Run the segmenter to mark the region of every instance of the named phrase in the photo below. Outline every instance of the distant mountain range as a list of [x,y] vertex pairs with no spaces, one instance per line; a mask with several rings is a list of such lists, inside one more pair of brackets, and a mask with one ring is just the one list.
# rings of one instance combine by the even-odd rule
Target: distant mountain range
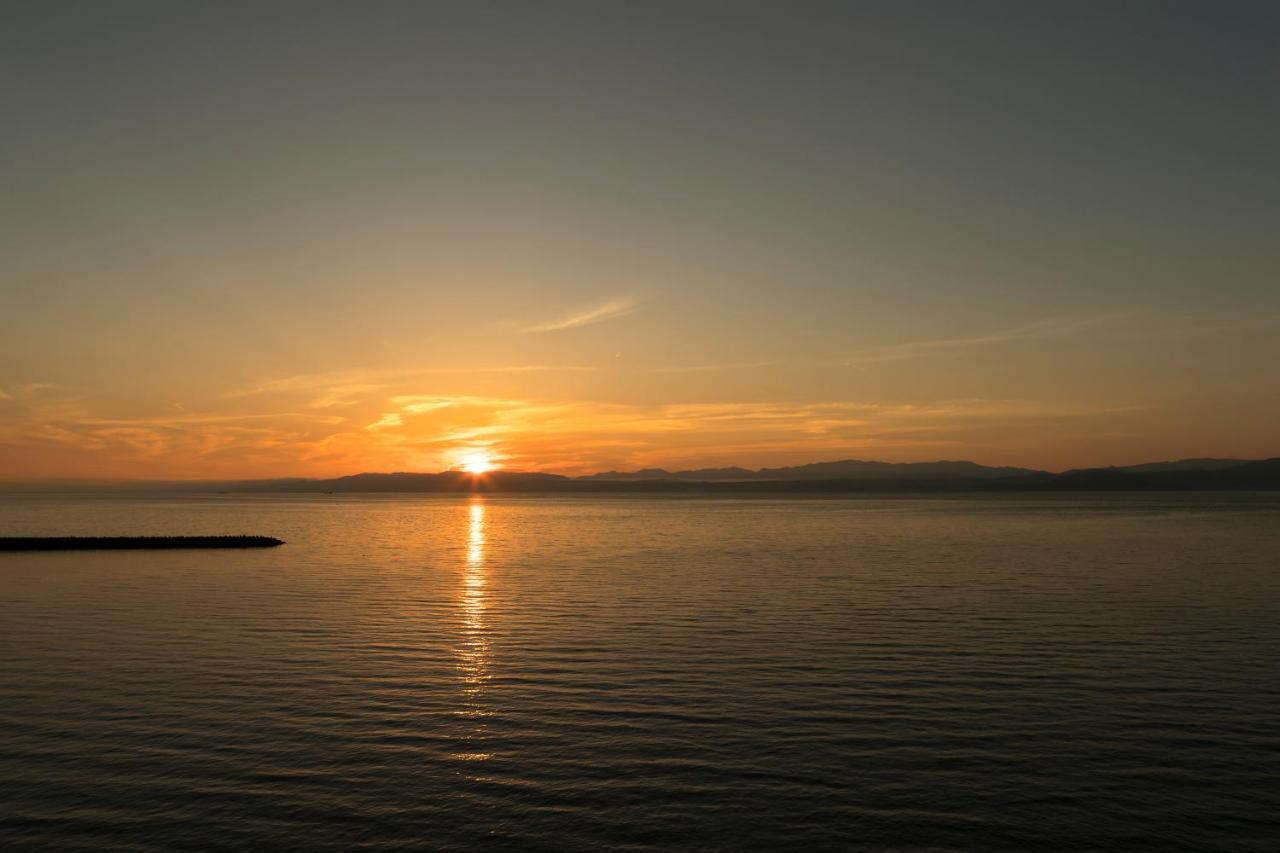
[[701,482],[758,480],[823,480],[962,479],[981,480],[1013,476],[1042,475],[1048,472],[1012,467],[990,467],[967,461],[950,461],[899,463],[857,460],[814,463],[792,467],[768,468],[753,470],[737,467],[698,469],[672,472],[656,467],[629,473],[610,471],[578,479],[622,481],[655,480],[676,480]]
[[966,461],[899,463],[847,460],[789,467],[752,470],[736,467],[671,472],[661,469],[646,469],[629,473],[610,472],[575,478],[555,474],[495,471],[478,480],[463,472],[362,474],[327,480],[304,481],[282,488],[280,483],[244,484],[249,489],[267,491],[378,492],[453,492],[479,489],[506,492],[640,493],[726,492],[1006,491],[1280,489],[1280,458],[1268,460],[1194,459],[1098,469],[1077,469],[1059,474],[1013,467],[992,467]]
[[1194,458],[1183,460],[1147,463],[1103,469],[1075,469],[1066,473],[1074,473],[1085,470],[1115,470],[1133,473],[1147,473],[1183,471],[1214,471],[1226,469],[1253,462],[1258,460],[1216,458]]
[[437,473],[366,473],[330,479],[288,479],[208,482],[177,481],[89,482],[0,487],[6,490],[49,491],[245,492],[262,493],[291,492],[351,493],[398,492],[468,492],[473,491],[579,493],[703,493],[1043,491],[1262,490],[1280,490],[1280,457],[1259,461],[1199,458],[1116,467],[1072,470],[1058,474],[1014,467],[992,467],[966,461],[900,463],[848,460],[753,470],[736,467],[675,471],[644,469],[630,473],[610,472],[575,478],[549,473],[495,471],[477,478],[457,470]]
[[1264,460],[1229,464],[1236,460],[1186,460],[1186,466],[1179,462],[1151,463],[1120,468],[1084,469],[1068,471],[1061,474],[1008,479],[991,484],[993,488],[1007,490],[1147,491],[1168,490],[1280,490],[1280,457]]
[[[1098,469],[1077,469],[1059,474],[1022,468],[985,466],[966,461],[899,463],[848,460],[752,471],[736,467],[669,472],[662,469],[646,469],[630,473],[611,472],[576,478],[544,473],[492,472],[480,480],[479,488],[512,492],[644,492],[649,493],[702,492],[1016,491],[1077,490],[1280,490],[1280,458],[1258,461],[1223,459],[1194,459]],[[445,472],[437,474],[363,474],[329,480],[308,481],[296,490],[341,492],[469,491],[476,487],[476,480],[463,472]]]

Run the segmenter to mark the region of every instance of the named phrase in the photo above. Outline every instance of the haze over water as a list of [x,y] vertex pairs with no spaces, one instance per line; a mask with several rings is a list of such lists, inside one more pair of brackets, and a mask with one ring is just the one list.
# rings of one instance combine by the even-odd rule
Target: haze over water
[[754,499],[260,496],[0,498],[0,534],[251,533],[278,535],[289,544],[269,551],[0,554],[0,840],[6,848],[165,850],[196,843],[234,848],[506,849],[1273,850],[1280,838],[1277,746],[1280,721],[1280,497],[1254,495],[1159,495],[1091,497]]

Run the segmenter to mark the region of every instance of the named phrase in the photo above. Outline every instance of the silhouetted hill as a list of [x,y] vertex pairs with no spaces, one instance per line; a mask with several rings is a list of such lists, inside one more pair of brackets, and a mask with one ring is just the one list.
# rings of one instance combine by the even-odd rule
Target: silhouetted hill
[[[1158,464],[1154,470],[1141,471],[1113,468],[1083,469],[1057,474],[1013,468],[990,468],[966,462],[910,463],[898,464],[851,461],[750,472],[752,477],[685,479],[667,472],[661,477],[652,469],[641,476],[569,478],[548,473],[493,472],[477,479],[463,472],[368,474],[312,482],[285,490],[340,492],[564,492],[584,494],[619,493],[671,494],[696,493],[905,492],[1009,491],[1107,491],[1280,489],[1280,458],[1208,470],[1167,470]],[[821,476],[827,472],[874,472],[872,476]],[[744,469],[701,469],[698,474],[744,471]]]
[[1223,487],[1234,488],[1252,488],[1269,489],[1280,488],[1280,458],[1271,458],[1241,465],[1213,472],[1210,477]]
[[614,472],[577,478],[547,473],[495,471],[478,477],[456,470],[436,473],[366,473],[330,479],[285,479],[250,481],[198,481],[23,484],[5,484],[4,491],[52,492],[115,491],[227,493],[316,492],[331,493],[414,492],[611,493],[670,494],[921,492],[1012,491],[1280,490],[1280,458],[1234,464],[1222,459],[1198,459],[1109,468],[1080,469],[1057,474],[1017,468],[983,466],[971,462],[885,463],[854,460],[754,471],[736,467],[674,472],[651,468],[629,474]]
[[[1257,460],[1213,458],[1192,458],[1182,460],[1146,463],[1126,466],[1113,466],[1114,470],[1136,473],[1148,473],[1184,471],[1209,471],[1230,468],[1246,464]],[[1075,469],[1079,470],[1101,470],[1099,469]]]
[[1047,473],[1030,469],[1011,467],[991,467],[968,461],[945,461],[910,463],[892,463],[857,460],[845,460],[833,462],[823,462],[791,467],[760,469],[759,475],[772,479],[989,479]]
[[842,460],[789,467],[766,468],[755,471],[739,467],[684,470],[673,472],[658,468],[644,469],[631,473],[612,471],[578,478],[582,480],[638,481],[643,480],[677,480],[706,482],[719,481],[760,480],[786,481],[793,480],[938,480],[963,479],[980,480],[1047,473],[1023,468],[985,466],[967,461],[946,461],[911,463],[892,463],[857,460]]
[[1002,490],[1111,491],[1188,490],[1280,490],[1280,457],[1219,468],[1168,468],[1163,466],[1170,463],[1155,463],[1151,466],[1132,466],[1128,469],[1108,468],[1073,470],[1061,474],[1005,479],[987,484],[985,488]]
[[583,476],[576,479],[583,480],[686,480],[711,481],[749,479],[758,479],[759,475],[755,471],[735,466],[733,467],[697,469],[674,472],[659,468],[640,469],[634,472],[624,472],[612,471]]

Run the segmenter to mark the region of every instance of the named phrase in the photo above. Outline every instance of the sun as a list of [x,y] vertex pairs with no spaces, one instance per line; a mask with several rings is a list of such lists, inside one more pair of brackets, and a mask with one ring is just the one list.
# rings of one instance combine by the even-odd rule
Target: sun
[[465,453],[459,458],[459,467],[466,472],[475,475],[481,475],[494,469],[495,463],[489,453],[483,450],[478,450]]

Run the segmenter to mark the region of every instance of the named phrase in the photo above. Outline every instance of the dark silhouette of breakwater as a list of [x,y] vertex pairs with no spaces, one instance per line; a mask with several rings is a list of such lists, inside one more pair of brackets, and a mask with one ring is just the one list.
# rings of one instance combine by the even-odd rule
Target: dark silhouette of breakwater
[[0,551],[116,550],[133,549],[196,549],[259,548],[272,547],[284,544],[283,540],[262,536],[151,536],[129,537],[0,537]]

